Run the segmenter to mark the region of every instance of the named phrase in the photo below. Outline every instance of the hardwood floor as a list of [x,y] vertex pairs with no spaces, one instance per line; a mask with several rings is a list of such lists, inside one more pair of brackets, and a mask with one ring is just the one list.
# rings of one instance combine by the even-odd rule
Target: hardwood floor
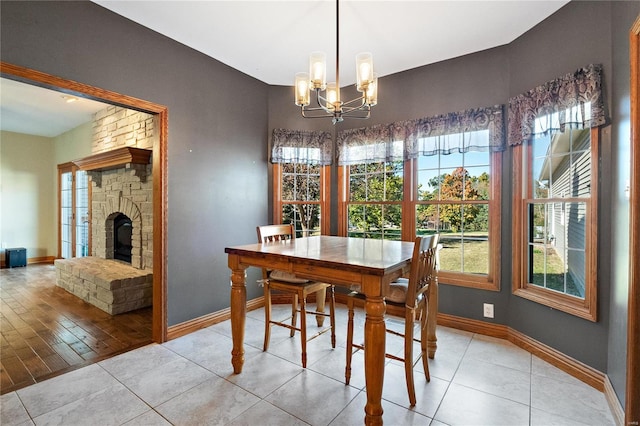
[[6,393],[147,344],[152,341],[152,307],[146,308],[114,316],[108,314],[60,288],[55,285],[55,269],[53,265],[30,265],[24,268],[0,269],[0,330],[1,334],[0,359],[0,394]]

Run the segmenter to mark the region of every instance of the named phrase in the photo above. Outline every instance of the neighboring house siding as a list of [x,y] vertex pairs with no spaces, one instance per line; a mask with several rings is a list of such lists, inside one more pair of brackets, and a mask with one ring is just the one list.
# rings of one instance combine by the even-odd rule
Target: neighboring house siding
[[[566,267],[574,282],[584,296],[586,263],[585,254],[587,230],[585,226],[586,218],[586,204],[582,202],[554,203],[551,214],[552,222],[552,231],[554,238],[554,245],[558,256],[566,260]],[[590,192],[590,176],[591,170],[590,137],[588,130],[583,130],[573,142],[573,147],[552,173],[552,179],[551,190],[555,197],[589,198]]]

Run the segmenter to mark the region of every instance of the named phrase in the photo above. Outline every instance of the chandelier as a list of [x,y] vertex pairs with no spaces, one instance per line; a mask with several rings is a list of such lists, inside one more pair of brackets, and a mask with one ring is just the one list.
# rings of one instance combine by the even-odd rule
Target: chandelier
[[[354,99],[343,102],[340,96],[339,73],[339,0],[336,0],[336,62],[335,83],[326,83],[326,56],[324,52],[312,52],[309,61],[309,72],[297,73],[295,77],[295,105],[300,106],[302,117],[307,118],[331,118],[334,124],[341,122],[346,118],[353,118],[366,119],[370,117],[371,108],[377,104],[378,77],[373,71],[372,53],[367,52],[356,54],[356,71],[357,77],[356,88],[362,95]],[[311,106],[311,92],[315,92],[315,106]]]

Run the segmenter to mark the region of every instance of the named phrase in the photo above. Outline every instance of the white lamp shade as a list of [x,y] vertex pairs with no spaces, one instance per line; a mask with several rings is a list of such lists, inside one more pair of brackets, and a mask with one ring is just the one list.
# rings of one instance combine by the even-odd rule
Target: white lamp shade
[[365,91],[370,83],[373,82],[374,74],[372,54],[368,52],[364,52],[356,55],[357,90],[361,92]]
[[339,90],[336,86],[336,83],[328,83],[326,87],[326,100],[327,104],[326,105],[327,109],[334,111],[336,107],[340,100]]
[[297,73],[295,76],[295,105],[300,106],[305,106],[309,105],[310,101],[309,80],[309,75],[306,73]]
[[311,87],[311,89],[316,89],[325,90],[326,86],[326,56],[324,52],[315,51],[311,53],[309,61],[309,72]]

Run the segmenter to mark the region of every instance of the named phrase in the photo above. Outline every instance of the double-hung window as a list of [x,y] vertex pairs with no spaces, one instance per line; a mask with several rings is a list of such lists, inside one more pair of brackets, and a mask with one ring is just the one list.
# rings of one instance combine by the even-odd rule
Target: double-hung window
[[348,147],[339,143],[340,156],[344,159],[339,174],[340,185],[339,192],[340,203],[339,210],[339,227],[341,235],[379,239],[402,240],[403,236],[403,221],[405,190],[405,163],[403,155],[404,145],[403,140],[390,140],[391,135],[387,126],[378,126],[348,132],[352,144]]
[[590,65],[510,100],[510,144],[514,145],[513,154],[514,164],[513,249],[513,290],[515,294],[592,321],[596,321],[597,243],[597,202],[599,126],[605,122],[600,86],[601,70],[600,66]]
[[271,160],[273,164],[274,223],[293,223],[298,236],[309,236],[329,233],[329,191],[332,138],[328,132],[313,132],[277,129],[273,131]]
[[461,285],[493,289],[499,289],[500,209],[500,179],[501,151],[489,151],[489,130],[471,131],[419,139],[421,155],[417,159],[417,187],[415,207],[415,219],[416,235],[423,235],[438,231],[442,247],[440,254],[440,275],[444,281]]
[[489,289],[499,290],[500,256],[500,185],[501,154],[505,146],[501,105],[367,128],[347,130],[338,133],[339,189],[339,229],[341,235],[411,241],[418,235],[439,234],[442,247],[440,254],[440,276],[443,283]]

